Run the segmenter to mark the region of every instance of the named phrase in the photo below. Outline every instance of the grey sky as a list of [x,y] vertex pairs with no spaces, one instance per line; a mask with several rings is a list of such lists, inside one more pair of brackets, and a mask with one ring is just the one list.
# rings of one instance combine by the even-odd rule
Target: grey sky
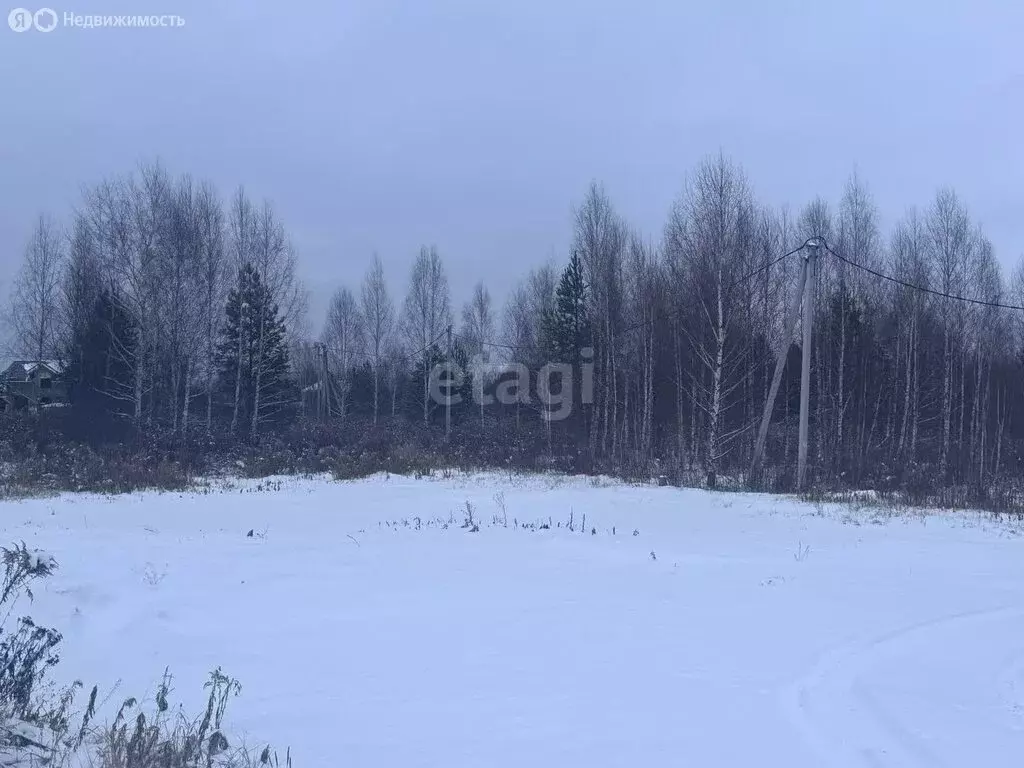
[[565,260],[572,210],[592,178],[602,180],[621,213],[652,237],[659,237],[670,204],[693,165],[720,149],[743,164],[761,201],[797,208],[819,193],[835,202],[855,165],[874,193],[886,231],[909,204],[926,205],[941,184],[953,185],[987,231],[1007,269],[1024,253],[1024,4],[1017,2],[727,0],[713,3],[528,0],[345,0],[287,3],[192,0],[89,0],[69,6],[51,0],[58,14],[180,14],[187,25],[171,29],[72,29],[17,34],[0,25],[0,289],[5,295],[36,214],[45,210],[65,219],[83,185],[159,156],[171,170],[213,180],[225,197],[237,183],[275,202],[300,254],[303,277],[312,291],[311,321],[318,331],[329,293],[341,283],[356,288],[375,250],[381,254],[396,299],[404,294],[409,265],[420,243],[435,243],[445,260],[457,307],[479,278],[500,298],[530,267],[550,257]]

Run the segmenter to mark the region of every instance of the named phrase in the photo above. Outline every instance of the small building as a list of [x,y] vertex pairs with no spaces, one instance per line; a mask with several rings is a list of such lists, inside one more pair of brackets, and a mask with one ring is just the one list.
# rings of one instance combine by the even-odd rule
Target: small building
[[59,360],[16,360],[9,364],[0,374],[0,410],[14,410],[39,407],[56,404],[66,404],[68,400],[67,385],[63,378],[65,367]]

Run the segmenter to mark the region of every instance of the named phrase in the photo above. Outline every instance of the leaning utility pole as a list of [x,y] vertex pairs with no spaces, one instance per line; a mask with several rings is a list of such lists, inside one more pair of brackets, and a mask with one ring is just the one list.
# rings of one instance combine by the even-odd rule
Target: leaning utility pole
[[805,264],[802,357],[798,455],[797,478],[797,490],[801,491],[805,489],[808,443],[809,405],[811,352],[813,340],[814,298],[816,261],[820,245],[818,238],[807,241],[804,254]]
[[756,442],[750,469],[750,482],[756,484],[764,450],[768,431],[784,368],[804,293],[808,272],[808,263],[806,259],[802,263],[799,280],[787,310],[777,351],[777,359]]

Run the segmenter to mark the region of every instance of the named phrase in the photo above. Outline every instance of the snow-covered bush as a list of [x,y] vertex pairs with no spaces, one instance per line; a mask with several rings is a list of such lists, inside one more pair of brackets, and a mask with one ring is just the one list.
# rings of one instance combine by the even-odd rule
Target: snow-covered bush
[[[59,661],[58,648],[63,637],[56,630],[39,626],[27,615],[11,621],[14,609],[22,598],[33,599],[31,584],[50,575],[57,567],[53,558],[43,552],[31,551],[23,544],[1,549],[4,570],[0,590],[0,766],[52,765],[54,756],[76,749],[80,735],[71,733],[69,711],[74,694],[81,684],[77,683],[59,690],[48,681],[48,674]],[[95,700],[95,688],[91,700]]]
[[[240,693],[241,687],[238,681],[225,675],[217,667],[204,687],[208,690],[207,706],[201,715],[190,718],[180,710],[173,712],[169,702],[172,678],[167,670],[155,696],[155,710],[147,716],[134,699],[128,699],[121,706],[112,724],[99,730],[90,747],[94,762],[99,768],[190,768],[194,767],[243,768],[280,765],[280,760],[269,745],[256,752],[231,743],[223,728],[223,721],[229,699]],[[290,753],[286,753],[284,765],[291,766]]]

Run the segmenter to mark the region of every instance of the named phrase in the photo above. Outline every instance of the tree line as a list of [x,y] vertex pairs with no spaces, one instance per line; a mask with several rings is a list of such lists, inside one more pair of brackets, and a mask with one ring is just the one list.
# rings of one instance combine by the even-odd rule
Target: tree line
[[[293,245],[271,203],[252,201],[241,188],[224,202],[209,184],[171,175],[158,163],[87,187],[66,228],[44,215],[36,223],[10,298],[9,323],[18,356],[63,361],[74,409],[148,429],[227,435],[254,442],[267,433],[315,423],[356,430],[386,423],[521,442],[541,458],[575,468],[695,477],[713,485],[725,476],[745,480],[778,353],[788,358],[765,450],[766,483],[787,488],[795,466],[801,340],[783,321],[797,281],[801,254],[778,258],[814,236],[827,242],[814,277],[810,470],[819,486],[993,485],[1020,478],[1024,434],[1024,311],[992,304],[1024,304],[1024,268],[1004,276],[991,243],[954,191],[942,188],[924,208],[910,208],[886,234],[866,183],[853,173],[836,205],[817,197],[796,213],[759,203],[742,168],[726,157],[709,157],[689,174],[661,232],[648,236],[624,221],[601,184],[592,184],[574,211],[572,244],[563,264],[545,263],[526,273],[499,311],[482,281],[459,311],[452,304],[445,265],[436,246],[421,247],[401,294],[388,285],[381,260],[374,255],[361,285],[337,287],[318,334],[311,333]],[[472,373],[452,386],[464,396],[449,407],[432,395],[432,378],[443,363]],[[572,399],[565,418],[551,419],[550,393],[560,389]],[[549,397],[492,397],[516,384]],[[557,382],[543,381],[550,361],[564,363]]]

